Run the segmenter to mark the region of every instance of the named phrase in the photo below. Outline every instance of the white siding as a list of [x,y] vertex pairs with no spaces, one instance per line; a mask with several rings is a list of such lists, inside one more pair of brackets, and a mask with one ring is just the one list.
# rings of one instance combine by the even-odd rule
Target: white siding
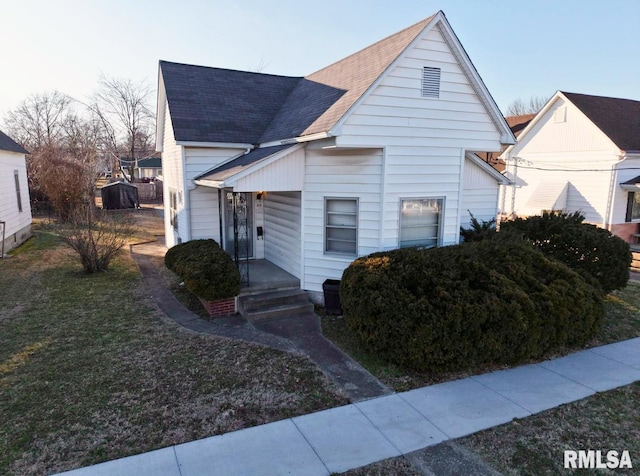
[[362,256],[380,250],[380,216],[381,198],[382,150],[315,150],[307,149],[304,200],[303,206],[304,222],[304,288],[311,291],[321,291],[323,282],[327,279],[341,279],[343,270],[356,258],[324,253],[324,208],[325,198],[357,198],[359,207],[358,214],[358,255]]
[[301,192],[267,192],[264,197],[264,247],[265,259],[275,264],[281,268],[299,278],[301,273],[300,259],[301,239]]
[[170,222],[170,191],[172,190],[177,192],[183,189],[184,179],[182,161],[182,147],[177,145],[175,141],[173,131],[168,105],[164,103],[165,113],[164,133],[161,156],[162,160],[164,212],[165,228],[165,238],[167,247],[171,247],[177,244],[179,235],[184,237],[186,233],[186,218],[183,211],[184,207],[184,191],[182,194],[183,200],[178,205],[178,231],[174,230]]
[[[610,193],[613,177],[611,170],[619,160],[619,151],[613,144],[583,113],[570,103],[559,98],[512,150],[509,155],[518,158],[516,186],[505,186],[505,212],[524,216],[540,214],[543,209],[564,207],[567,212],[579,211],[585,215],[587,222],[604,225],[608,222],[611,211]],[[508,176],[512,178],[515,171],[514,160],[510,160],[508,166]],[[556,114],[556,110],[564,108],[564,113]],[[565,117],[559,122],[557,117]]]
[[[618,163],[616,167],[617,171],[612,182],[612,211],[613,209],[611,224],[618,224],[625,223],[628,194],[629,191],[621,188],[620,184],[640,176],[640,158],[629,158]],[[639,191],[635,193],[640,193]]]
[[304,183],[304,161],[305,155],[304,148],[300,148],[270,164],[238,180],[236,183],[232,184],[235,191],[247,192],[252,191],[301,191]]
[[[441,236],[443,245],[459,243],[459,216],[464,154],[468,150],[496,151],[501,149],[500,134],[437,26],[403,56],[369,96],[352,112],[343,125],[342,135],[337,138],[337,146],[354,146],[385,147],[385,164],[383,240],[379,249],[390,249],[398,247],[399,207],[401,198],[445,198],[445,208]],[[423,66],[441,68],[440,98],[422,98],[421,91]]]
[[189,212],[191,232],[191,239],[214,239],[221,245],[218,196],[218,189],[200,186],[196,186],[193,182],[194,177],[199,175],[244,151],[244,149],[222,148],[184,147],[186,174],[189,201],[187,205]]
[[[0,221],[6,222],[5,235],[5,252],[26,240],[30,234],[30,227],[32,220],[30,205],[30,201],[26,170],[25,155],[6,151],[0,150]],[[22,212],[19,211],[15,180],[15,173],[17,169],[19,178]],[[2,225],[0,225],[0,242],[2,239]]]
[[461,226],[465,228],[469,227],[471,218],[468,212],[471,212],[476,219],[487,221],[496,218],[497,214],[499,185],[496,180],[469,159],[465,159],[464,183],[462,204],[461,211]]

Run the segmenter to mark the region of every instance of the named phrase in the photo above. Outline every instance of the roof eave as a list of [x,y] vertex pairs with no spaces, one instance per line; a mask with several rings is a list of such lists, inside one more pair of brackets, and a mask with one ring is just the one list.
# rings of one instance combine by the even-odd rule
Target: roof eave
[[189,141],[176,141],[176,145],[191,147],[216,148],[230,148],[247,149],[254,148],[256,145],[249,143],[219,142],[211,142]]
[[263,148],[275,146],[286,145],[293,145],[297,143],[301,143],[324,139],[336,136],[333,129],[327,132],[323,132],[290,138],[266,142],[259,145],[259,148]]
[[512,184],[512,181],[486,162],[473,153],[468,153],[464,156],[469,159],[484,171],[494,178],[502,185],[508,185]]

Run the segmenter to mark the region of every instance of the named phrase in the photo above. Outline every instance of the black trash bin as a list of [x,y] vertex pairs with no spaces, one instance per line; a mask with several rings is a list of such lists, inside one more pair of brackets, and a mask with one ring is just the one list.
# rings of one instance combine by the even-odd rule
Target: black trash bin
[[325,312],[329,314],[338,315],[342,314],[339,292],[340,280],[326,279],[323,284],[323,288],[325,307]]

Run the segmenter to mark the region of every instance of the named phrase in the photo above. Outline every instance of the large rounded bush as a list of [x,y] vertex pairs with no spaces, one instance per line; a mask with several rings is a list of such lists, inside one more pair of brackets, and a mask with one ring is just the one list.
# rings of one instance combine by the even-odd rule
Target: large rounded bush
[[483,363],[514,363],[541,356],[547,352],[565,346],[580,346],[593,337],[602,318],[602,293],[594,280],[588,281],[562,263],[548,258],[525,241],[496,239],[428,250],[403,249],[374,254],[355,260],[343,273],[340,289],[342,307],[347,323],[369,350],[398,365],[420,371],[462,370]]
[[528,239],[546,255],[561,261],[571,268],[581,273],[591,276],[597,280],[605,293],[625,287],[629,279],[629,270],[632,259],[628,243],[606,230],[590,224],[583,224],[584,217],[578,213],[546,213],[541,216],[536,216],[504,222],[501,226],[501,233],[514,233]]
[[240,274],[231,257],[220,247],[216,241],[210,240],[194,240],[179,244],[169,249],[165,255],[165,265],[183,280],[187,289],[196,296],[209,301],[213,301],[233,297],[239,294],[241,283]]

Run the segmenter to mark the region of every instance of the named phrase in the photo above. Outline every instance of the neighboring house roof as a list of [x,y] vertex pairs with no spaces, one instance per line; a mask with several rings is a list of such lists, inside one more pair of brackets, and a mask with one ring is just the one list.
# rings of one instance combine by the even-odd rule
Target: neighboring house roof
[[287,145],[259,148],[235,158],[216,167],[194,178],[195,181],[199,180],[215,182],[220,182],[230,177],[239,173],[247,168],[280,152],[298,146],[297,145]]
[[29,154],[29,152],[16,142],[7,135],[0,130],[0,150],[19,153],[24,154]]
[[137,163],[138,168],[162,168],[161,158],[159,157],[146,157],[148,158],[139,159]]
[[[478,93],[482,102],[486,105],[505,141],[510,142],[513,138],[493,100],[442,13],[438,13],[303,78],[272,75],[182,64],[160,61],[159,72],[160,78],[159,99],[166,95],[176,142],[209,143],[226,143],[256,145],[331,132],[357,103],[376,83],[399,57],[426,28],[441,22],[449,42]],[[159,122],[164,119],[164,109],[159,109]],[[163,130],[159,124],[157,137],[161,138]]]
[[526,127],[536,115],[536,112],[531,114],[519,115],[513,116],[509,116],[505,117],[506,121],[514,135],[517,138],[520,134]]
[[121,181],[115,181],[117,182],[108,183],[99,188],[101,189],[115,187],[129,187],[138,188],[131,184]]
[[607,97],[595,96],[573,93],[561,92],[564,96],[583,112],[586,116],[622,150],[627,151],[640,151],[640,101]]

